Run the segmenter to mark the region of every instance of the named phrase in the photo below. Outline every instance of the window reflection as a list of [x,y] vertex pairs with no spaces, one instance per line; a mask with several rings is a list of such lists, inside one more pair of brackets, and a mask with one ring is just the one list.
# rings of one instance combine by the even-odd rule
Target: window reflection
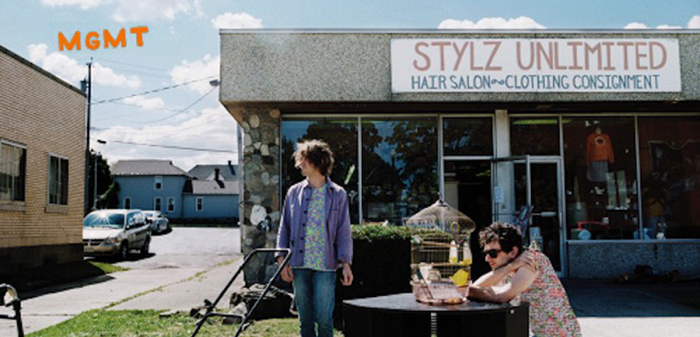
[[351,223],[355,224],[359,223],[359,210],[357,154],[357,120],[322,118],[317,119],[285,120],[281,122],[282,144],[282,183],[283,197],[292,185],[304,179],[299,170],[294,167],[294,161],[292,155],[298,143],[304,140],[319,139],[328,143],[334,155],[335,163],[330,179],[345,189],[349,197],[350,219]]
[[443,118],[443,131],[444,155],[448,156],[453,155],[484,155],[491,156],[493,152],[493,123],[491,118]]
[[365,222],[388,221],[395,224],[402,224],[403,220],[433,203],[438,198],[437,153],[437,120],[433,118],[412,118],[410,119],[379,119],[363,120],[362,128],[363,214]]
[[640,117],[638,121],[639,128],[642,193],[644,219],[643,238],[648,239],[683,238],[700,238],[700,135],[697,131],[700,127],[700,118],[668,118]]
[[634,120],[631,116],[617,118],[577,118],[564,121],[564,136],[566,184],[568,238],[573,240],[602,239],[631,239],[639,236],[638,223],[637,187]]
[[559,155],[560,151],[559,144],[559,123],[557,118],[524,118],[511,118],[511,151],[512,155]]

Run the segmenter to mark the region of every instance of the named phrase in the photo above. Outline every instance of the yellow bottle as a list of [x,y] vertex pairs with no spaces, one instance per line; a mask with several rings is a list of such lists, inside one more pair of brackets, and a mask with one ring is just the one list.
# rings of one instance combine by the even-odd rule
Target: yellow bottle
[[450,245],[449,254],[449,263],[457,263],[458,259],[458,247],[455,241],[453,240]]
[[460,262],[464,265],[471,265],[472,263],[472,255],[470,250],[468,241],[465,241],[463,245],[462,261]]

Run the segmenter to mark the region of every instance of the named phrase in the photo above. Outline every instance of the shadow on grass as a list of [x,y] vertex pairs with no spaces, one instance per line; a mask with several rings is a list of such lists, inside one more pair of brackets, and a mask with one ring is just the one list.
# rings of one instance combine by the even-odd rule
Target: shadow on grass
[[25,271],[15,279],[15,286],[20,293],[20,298],[24,300],[52,293],[64,291],[70,289],[103,282],[113,279],[113,277],[109,276],[101,269],[93,265],[87,261],[79,261],[68,263],[55,265],[46,267],[30,269]]

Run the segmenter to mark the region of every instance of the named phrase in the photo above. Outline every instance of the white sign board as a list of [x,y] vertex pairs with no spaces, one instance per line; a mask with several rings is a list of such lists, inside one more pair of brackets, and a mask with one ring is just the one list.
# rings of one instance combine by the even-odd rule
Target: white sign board
[[681,92],[681,87],[678,39],[444,39],[429,39],[395,39],[391,42],[392,93],[412,92]]

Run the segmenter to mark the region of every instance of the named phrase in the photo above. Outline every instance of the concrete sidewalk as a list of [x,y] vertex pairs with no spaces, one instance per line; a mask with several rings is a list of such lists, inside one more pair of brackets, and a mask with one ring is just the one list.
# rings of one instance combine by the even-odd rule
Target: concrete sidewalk
[[[22,316],[25,333],[31,333],[67,320],[87,310],[110,307],[111,310],[130,309],[169,309],[186,310],[202,304],[205,298],[213,301],[237,269],[243,259],[239,256],[233,263],[208,269],[200,268],[169,268],[145,270],[132,270],[110,274],[78,282],[41,289],[21,294],[22,302]],[[0,322],[0,336],[16,336],[16,328],[14,321],[4,320]],[[239,282],[231,287],[232,291],[242,286],[242,274]],[[219,306],[224,307],[228,305],[228,298],[224,297]],[[11,311],[3,307],[0,313],[10,313]]]
[[584,337],[634,337],[638,336],[653,337],[695,337],[700,335],[700,284],[699,280],[673,283],[639,283],[617,284],[604,280],[577,280],[569,279],[563,281],[573,307],[578,317]]

